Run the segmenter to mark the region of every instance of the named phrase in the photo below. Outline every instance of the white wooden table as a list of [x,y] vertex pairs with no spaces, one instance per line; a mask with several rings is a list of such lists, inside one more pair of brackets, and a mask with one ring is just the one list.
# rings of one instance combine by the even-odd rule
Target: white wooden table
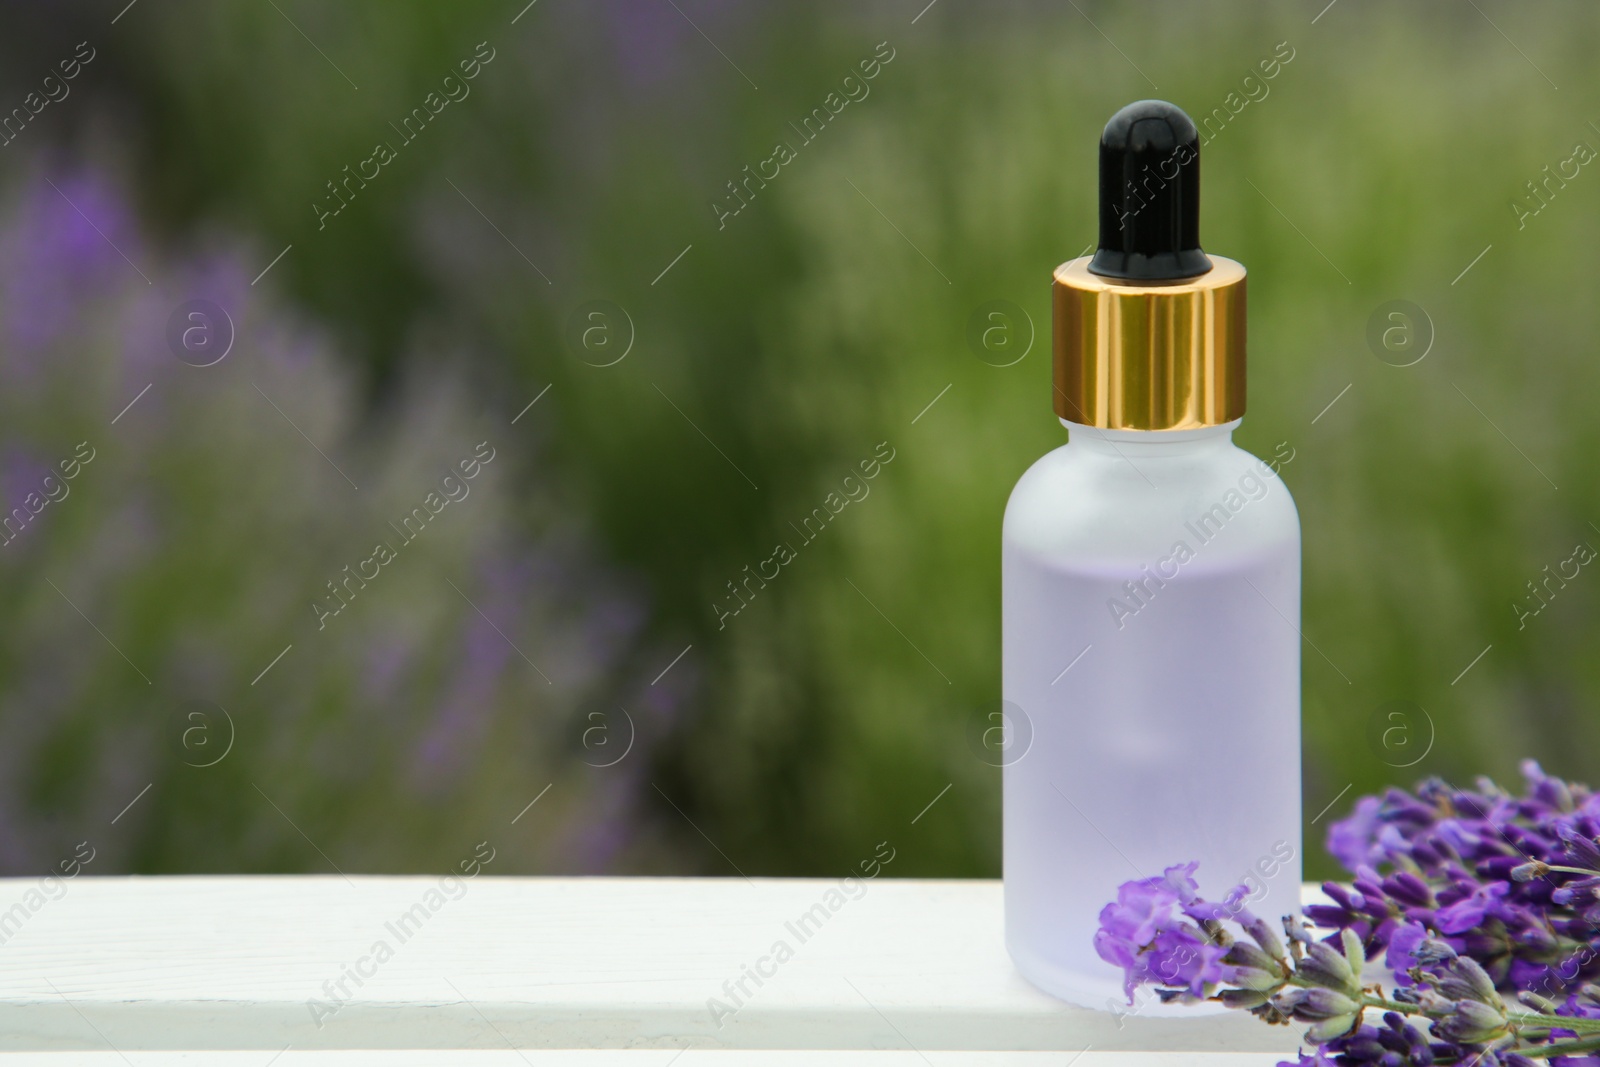
[[[80,877],[57,899],[28,894],[38,880],[0,878],[0,1065],[222,1064],[230,1067],[383,1064],[664,1066],[845,1064],[860,1065],[1074,1064],[1078,1067],[1267,1067],[1296,1048],[1299,1029],[1269,1028],[1238,1012],[1196,1019],[1124,1018],[1067,1006],[1033,989],[1016,974],[1003,948],[1000,882],[878,880],[831,912],[826,905],[835,880],[754,879],[503,878],[486,875],[449,885],[430,877]],[[825,916],[802,929],[793,925],[820,903]],[[771,952],[778,940],[793,949],[781,962]],[[746,968],[764,971],[759,988]]]

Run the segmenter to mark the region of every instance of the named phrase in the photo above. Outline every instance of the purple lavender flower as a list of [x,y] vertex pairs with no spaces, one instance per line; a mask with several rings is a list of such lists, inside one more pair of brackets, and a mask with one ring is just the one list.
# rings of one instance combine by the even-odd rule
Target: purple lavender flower
[[[1135,988],[1146,982],[1185,990],[1193,997],[1205,996],[1209,986],[1233,980],[1234,968],[1222,962],[1228,948],[1197,925],[1196,918],[1213,918],[1221,906],[1200,899],[1193,876],[1197,862],[1168,867],[1161,876],[1123,883],[1118,889],[1118,900],[1102,909],[1094,944],[1100,958],[1125,969],[1124,987],[1131,1005]],[[1234,900],[1245,887],[1240,886],[1228,895]]]
[[1586,788],[1555,779],[1530,760],[1522,767],[1529,786],[1524,796],[1513,796],[1484,778],[1467,791],[1436,778],[1422,782],[1413,793],[1398,789],[1358,800],[1352,814],[1329,829],[1328,849],[1357,874],[1351,887],[1326,886],[1334,904],[1308,907],[1307,916],[1324,925],[1356,932],[1374,952],[1405,932],[1390,964],[1407,961],[1421,928],[1481,962],[1496,983],[1509,990],[1527,990],[1554,997],[1600,975],[1600,800]]
[[1168,867],[1160,877],[1126,882],[1119,887],[1117,903],[1106,905],[1100,916],[1102,930],[1107,936],[1141,946],[1151,941],[1159,929],[1173,922],[1183,903],[1194,899],[1198,893],[1198,885],[1192,877],[1199,864],[1193,863]]
[[[1349,885],[1325,884],[1327,902],[1306,907],[1306,917],[1322,928],[1314,932],[1293,915],[1284,919],[1289,955],[1233,893],[1221,904],[1198,899],[1193,864],[1169,867],[1162,878],[1129,883],[1102,915],[1101,954],[1125,967],[1129,985],[1158,984],[1164,1000],[1204,996],[1272,1023],[1307,1022],[1306,1040],[1319,1047],[1279,1067],[1318,1065],[1528,1067],[1543,1059],[1557,1066],[1600,1067],[1600,802],[1588,788],[1552,777],[1531,761],[1522,768],[1529,786],[1519,797],[1482,778],[1465,790],[1437,778],[1358,801],[1353,813],[1330,830],[1328,846],[1354,873]],[[1393,989],[1371,985],[1362,973],[1368,959],[1381,951],[1392,973]],[[1186,969],[1164,973],[1151,966],[1180,953]],[[1249,934],[1254,945],[1227,932],[1230,921]],[[1206,946],[1226,948],[1219,958],[1199,951]],[[1381,1027],[1369,1019],[1374,1011],[1384,1012]]]
[[1489,884],[1474,887],[1470,893],[1455,903],[1438,911],[1435,918],[1435,925],[1440,932],[1447,934],[1463,934],[1481,926],[1494,908],[1497,900],[1504,896],[1509,887],[1503,884]]
[[1418,966],[1420,962],[1416,954],[1420,946],[1430,936],[1426,927],[1416,922],[1405,922],[1398,925],[1389,938],[1385,962],[1401,984],[1410,984],[1412,980],[1406,972]]
[[1440,1061],[1453,1063],[1459,1056],[1459,1049],[1431,1039],[1427,1033],[1395,1012],[1386,1012],[1383,1017],[1383,1026],[1364,1025],[1344,1036],[1329,1042],[1325,1049],[1334,1056],[1321,1062],[1343,1065],[1373,1065],[1377,1067],[1398,1067],[1411,1064],[1426,1067]]
[[1455,1002],[1453,1011],[1435,1023],[1434,1031],[1446,1041],[1462,1045],[1480,1045],[1499,1040],[1507,1034],[1507,1019],[1503,1012],[1475,1000],[1462,1000]]
[[1298,1052],[1296,1061],[1279,1061],[1278,1067],[1335,1067],[1335,1061],[1326,1057],[1319,1047],[1309,1055],[1303,1052]]
[[1329,853],[1350,871],[1382,859],[1380,854],[1374,854],[1376,832],[1379,826],[1379,813],[1380,803],[1377,797],[1363,797],[1357,803],[1351,815],[1331,823],[1326,836],[1326,847]]
[[1349,1034],[1356,1025],[1361,1015],[1362,1006],[1358,1000],[1346,994],[1327,988],[1291,988],[1274,998],[1273,1007],[1283,1014],[1314,1025],[1305,1033],[1308,1040],[1320,1042],[1328,1041]]
[[1179,927],[1161,930],[1141,958],[1147,977],[1171,988],[1186,988],[1190,996],[1198,998],[1206,994],[1209,986],[1232,980],[1233,969],[1221,961],[1227,950],[1200,932],[1196,927],[1186,924]]

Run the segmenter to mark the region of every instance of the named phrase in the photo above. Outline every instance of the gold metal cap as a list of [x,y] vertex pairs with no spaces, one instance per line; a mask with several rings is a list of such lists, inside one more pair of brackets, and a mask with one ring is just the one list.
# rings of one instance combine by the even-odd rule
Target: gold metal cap
[[1244,415],[1246,395],[1246,272],[1241,263],[1211,255],[1212,269],[1203,275],[1171,282],[1134,283],[1089,273],[1090,256],[1064,263],[1054,271],[1053,308],[1054,409],[1061,419],[1107,429],[1178,430],[1225,424]]

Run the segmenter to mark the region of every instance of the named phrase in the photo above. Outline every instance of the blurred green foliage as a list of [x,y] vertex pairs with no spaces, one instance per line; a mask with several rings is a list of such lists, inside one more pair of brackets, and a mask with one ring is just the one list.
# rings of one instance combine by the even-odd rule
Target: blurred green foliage
[[[104,64],[39,139],[128,168],[149,214],[175,235],[220,226],[256,235],[262,262],[293,243],[272,277],[324,320],[364,371],[374,419],[388,418],[403,353],[462,364],[493,418],[508,419],[549,384],[531,419],[551,436],[527,485],[554,483],[591,518],[607,556],[648,584],[656,634],[702,671],[697,705],[651,758],[664,802],[636,816],[710,871],[816,875],[844,868],[890,837],[909,876],[998,873],[998,772],[975,761],[963,737],[975,710],[998,696],[998,523],[1009,488],[1030,462],[1065,439],[1049,407],[1048,274],[1094,238],[1094,144],[1103,119],[1128,100],[1159,94],[1200,117],[1222,106],[1231,117],[1205,146],[1204,244],[1251,269],[1251,409],[1237,440],[1261,454],[1286,441],[1305,534],[1305,811],[1423,773],[1511,778],[1522,755],[1565,777],[1591,778],[1600,691],[1600,580],[1584,569],[1536,616],[1521,619],[1512,605],[1582,540],[1600,547],[1594,302],[1587,297],[1600,253],[1600,175],[1592,165],[1549,189],[1536,216],[1526,184],[1600,138],[1600,99],[1588,74],[1600,30],[1590,9],[1569,5],[1077,4],[805,5],[426,3],[212,5],[190,0],[106,13],[38,16],[28,54],[51,55],[85,35],[104,43]],[[463,102],[453,104],[323,231],[310,205],[482,40],[497,50]],[[880,441],[897,457],[797,560],[724,626],[714,605]],[[743,174],[885,40],[896,58],[724,227],[712,205]],[[994,298],[1023,306],[1039,336],[1027,357],[1004,369],[985,364],[964,341],[969,316]],[[637,339],[621,364],[592,367],[566,339],[573,312],[595,298],[626,308]],[[1396,298],[1424,308],[1433,345],[1416,366],[1389,366],[1367,347],[1369,319]],[[1249,768],[1219,768],[1223,803],[1250,803]],[[1243,80],[1286,43],[1294,56],[1261,91]],[[1380,710],[1399,699],[1417,706],[1398,736]],[[1308,874],[1334,871],[1312,847]]]

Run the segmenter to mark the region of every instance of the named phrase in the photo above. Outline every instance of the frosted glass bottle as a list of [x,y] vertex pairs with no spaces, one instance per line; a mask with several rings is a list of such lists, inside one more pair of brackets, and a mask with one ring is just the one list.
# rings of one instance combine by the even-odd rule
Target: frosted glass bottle
[[[1064,421],[1070,440],[1028,469],[1009,498],[1003,529],[1003,688],[1013,740],[1004,771],[1004,879],[1007,949],[1025,978],[1053,995],[1089,1007],[1127,1011],[1120,970],[1098,958],[1092,943],[1100,911],[1124,880],[1159,875],[1167,865],[1198,859],[1201,892],[1214,900],[1241,881],[1251,886],[1250,909],[1270,918],[1298,910],[1301,875],[1300,750],[1300,536],[1297,509],[1275,469],[1231,443],[1238,420],[1191,430],[1109,430]],[[1151,1006],[1146,1013],[1194,1010]]]

